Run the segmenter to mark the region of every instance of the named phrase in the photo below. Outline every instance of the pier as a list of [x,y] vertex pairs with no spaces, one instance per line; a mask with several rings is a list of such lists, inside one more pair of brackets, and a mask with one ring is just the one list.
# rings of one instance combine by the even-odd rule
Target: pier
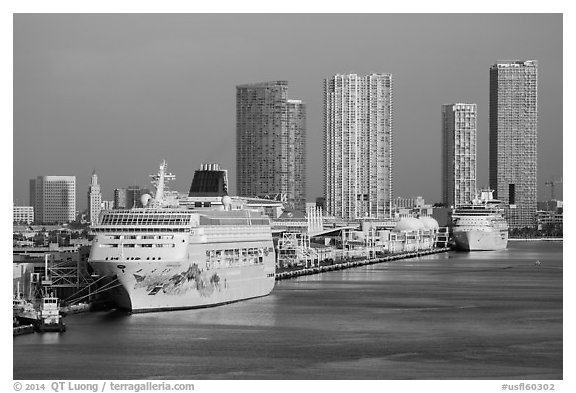
[[317,266],[296,268],[292,270],[281,271],[275,274],[275,279],[278,280],[288,279],[300,276],[317,274],[330,271],[339,270],[368,265],[387,262],[397,260],[417,257],[450,251],[450,247],[440,247],[436,248],[417,251],[408,251],[391,254],[383,257],[346,260],[331,264],[327,264],[324,262]]
[[15,326],[13,328],[13,336],[17,336],[26,334],[30,334],[34,333],[34,326],[31,324],[27,325]]

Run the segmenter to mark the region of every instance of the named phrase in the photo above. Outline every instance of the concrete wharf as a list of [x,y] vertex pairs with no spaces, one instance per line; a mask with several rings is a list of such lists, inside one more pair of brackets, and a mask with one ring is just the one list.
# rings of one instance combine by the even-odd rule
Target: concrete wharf
[[409,251],[396,253],[381,257],[369,259],[363,259],[344,261],[332,264],[326,264],[318,266],[308,267],[301,267],[290,270],[278,272],[275,275],[275,279],[278,280],[288,279],[300,276],[316,274],[330,271],[339,270],[368,265],[387,262],[397,260],[411,258],[450,251],[452,249],[448,247],[441,247],[417,251]]

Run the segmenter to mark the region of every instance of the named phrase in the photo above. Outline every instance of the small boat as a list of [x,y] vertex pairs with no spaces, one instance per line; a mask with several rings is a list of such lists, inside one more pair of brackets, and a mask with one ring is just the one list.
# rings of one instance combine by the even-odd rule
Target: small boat
[[33,303],[24,299],[13,299],[13,317],[21,324],[31,324],[36,325],[38,322],[38,312],[35,307]]
[[67,329],[60,314],[59,298],[51,295],[42,297],[41,304],[38,316],[38,323],[37,328],[39,332],[63,332]]

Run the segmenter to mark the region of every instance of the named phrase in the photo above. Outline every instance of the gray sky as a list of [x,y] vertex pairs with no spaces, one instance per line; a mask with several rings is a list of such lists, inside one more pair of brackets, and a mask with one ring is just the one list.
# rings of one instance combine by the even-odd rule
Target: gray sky
[[231,191],[235,193],[235,85],[270,80],[288,80],[290,98],[303,100],[307,106],[307,201],[322,195],[322,79],[338,73],[392,73],[394,85],[394,165],[393,180],[394,196],[423,196],[429,203],[441,200],[441,157],[440,108],[444,103],[465,102],[478,104],[478,186],[488,185],[488,89],[489,67],[499,59],[534,59],[539,61],[538,200],[551,196],[544,182],[562,175],[562,14],[171,14],[15,14],[14,19],[14,82],[13,199],[16,204],[28,204],[28,180],[41,175],[77,175],[78,209],[86,208],[86,194],[93,168],[98,172],[104,199],[111,200],[114,188],[149,184],[148,174],[154,173],[163,158],[177,178],[170,188],[187,192],[195,169],[202,163],[217,162],[229,170]]

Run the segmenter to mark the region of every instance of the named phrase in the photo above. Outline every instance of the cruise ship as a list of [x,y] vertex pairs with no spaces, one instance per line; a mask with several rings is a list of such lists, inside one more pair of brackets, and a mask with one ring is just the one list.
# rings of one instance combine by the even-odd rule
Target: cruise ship
[[182,207],[176,198],[171,198],[165,187],[166,180],[174,179],[174,175],[167,173],[165,160],[160,166],[158,174],[152,176],[156,191],[153,198],[146,194],[140,198],[144,207],[128,209],[108,210],[101,212],[97,225],[91,228],[95,236],[88,261],[95,272],[100,290],[107,290],[118,308],[134,312],[144,312],[183,309],[213,306],[267,295],[272,291],[275,281],[275,258],[269,218],[260,212],[243,207],[240,199],[233,199],[227,195],[204,194],[195,202],[190,196]]
[[508,236],[508,225],[503,215],[504,210],[502,206],[502,202],[493,198],[493,190],[481,190],[480,197],[474,200],[469,204],[456,207],[452,213],[453,232],[454,240],[458,249],[467,251],[486,250],[499,250],[507,248]]

